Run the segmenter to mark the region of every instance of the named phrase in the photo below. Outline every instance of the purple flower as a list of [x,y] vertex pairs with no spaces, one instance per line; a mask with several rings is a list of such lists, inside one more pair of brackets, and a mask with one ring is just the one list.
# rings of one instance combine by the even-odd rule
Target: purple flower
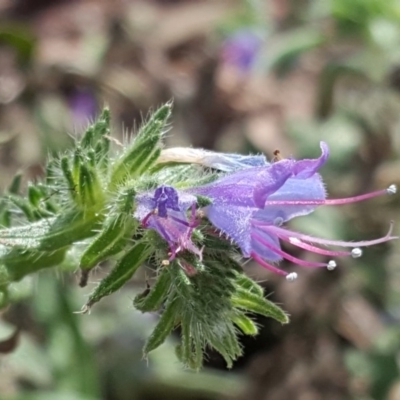
[[226,40],[223,46],[222,55],[224,62],[234,67],[243,72],[249,71],[253,65],[261,48],[262,42],[261,38],[249,29],[243,29],[236,32]]
[[[178,196],[177,190],[169,186],[160,186],[155,191],[142,194],[137,196],[137,208],[134,214],[135,217],[142,222],[143,227],[156,230],[168,244],[170,249],[170,261],[173,260],[178,252],[186,249],[197,255],[201,260],[202,256],[201,250],[196,247],[191,240],[192,231],[197,225],[195,218],[195,211],[196,197],[189,194],[182,193]],[[186,211],[191,207],[191,221],[187,220]]]
[[72,114],[73,122],[76,129],[81,129],[87,126],[88,122],[94,119],[97,111],[97,103],[94,94],[88,89],[82,88],[76,90],[70,95],[68,100],[70,109]]
[[[327,145],[321,141],[322,154],[319,158],[302,160],[286,159],[267,165],[247,168],[232,173],[208,185],[191,189],[189,193],[209,197],[213,203],[204,210],[213,225],[230,238],[239,246],[244,257],[250,257],[269,270],[284,276],[289,280],[295,280],[297,273],[288,273],[269,263],[279,261],[283,258],[304,267],[326,267],[333,270],[337,264],[332,260],[327,263],[311,262],[299,259],[281,250],[280,240],[286,241],[298,247],[315,253],[333,257],[340,256],[360,257],[363,251],[358,247],[368,246],[388,241],[397,238],[392,236],[392,224],[386,236],[375,240],[354,242],[327,240],[298,233],[282,227],[283,223],[295,217],[312,213],[317,206],[345,204],[364,200],[387,193],[393,194],[397,191],[393,184],[388,189],[346,199],[327,200],[324,185],[317,171],[327,160],[329,153]],[[352,251],[336,251],[318,247],[317,245],[349,247]]]

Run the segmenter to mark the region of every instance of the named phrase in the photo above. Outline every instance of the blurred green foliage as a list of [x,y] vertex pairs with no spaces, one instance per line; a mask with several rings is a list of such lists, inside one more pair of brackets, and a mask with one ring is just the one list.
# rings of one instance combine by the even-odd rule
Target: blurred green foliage
[[[4,188],[17,168],[41,162],[45,154],[67,148],[72,142],[65,133],[73,131],[70,91],[80,87],[90,88],[96,101],[109,103],[117,118],[116,127],[131,126],[133,119],[167,98],[175,97],[178,123],[174,133],[184,144],[194,140],[189,131],[195,126],[212,137],[223,136],[216,145],[222,147],[238,143],[235,149],[250,148],[271,153],[277,145],[286,154],[293,152],[300,157],[310,157],[320,139],[328,142],[332,156],[322,172],[331,197],[353,194],[399,182],[400,72],[400,8],[397,0],[261,1],[263,0],[234,1],[219,20],[203,27],[200,35],[164,34],[179,25],[188,32],[203,15],[198,2],[180,2],[192,8],[177,22],[170,15],[181,15],[175,3],[166,8],[156,2],[144,9],[135,0],[118,14],[108,10],[109,19],[101,19],[100,28],[78,30],[86,52],[73,52],[66,41],[57,43],[66,55],[66,59],[45,50],[46,39],[55,38],[55,30],[43,35],[37,27],[44,20],[26,19],[16,25],[2,22],[1,48],[16,52],[15,70],[21,77],[10,96],[2,95],[0,114],[0,130],[4,161],[1,183]],[[399,247],[397,242],[367,250],[363,258],[351,263],[344,263],[328,283],[312,276],[294,298],[273,282],[266,282],[292,316],[291,327],[279,331],[278,355],[257,343],[264,353],[262,367],[256,364],[262,381],[251,393],[263,400],[273,388],[277,399],[297,398],[310,392],[320,398],[385,399],[400,380],[398,371],[400,302]],[[26,329],[20,348],[12,355],[1,357],[7,372],[7,360],[29,345],[14,370],[23,372],[29,359],[34,366],[13,392],[24,389],[23,398],[48,398],[84,398],[98,395],[100,389],[88,383],[87,392],[81,378],[73,382],[67,378],[78,347],[71,334],[66,338],[56,331],[72,332],[68,316],[60,312],[58,288],[49,303],[39,289],[34,297],[26,299],[32,288],[60,284],[65,278],[45,271],[34,282],[23,280],[10,287],[10,296],[23,307],[35,310],[37,301],[58,308],[57,316],[49,312],[42,320],[34,310],[30,329],[43,324],[41,342],[31,340],[39,336]],[[294,228],[340,239],[370,238],[384,234],[390,219],[400,221],[399,199],[379,200],[346,208],[321,210],[304,220],[296,220]],[[221,41],[241,28],[251,28],[265,38],[255,66],[243,81],[257,80],[250,89],[226,91],[208,61],[219,62]],[[110,350],[108,367],[94,368],[92,372],[106,386],[113,388],[111,398],[131,398],[133,391],[130,381],[142,382],[144,366],[139,353],[140,344],[132,346],[132,352]],[[111,305],[105,306],[80,331],[90,349],[103,346],[101,339],[107,340],[118,326],[133,336],[146,322],[135,315],[135,323],[127,323],[133,311],[124,309],[127,294],[124,290]],[[313,382],[319,365],[317,355],[304,368],[305,352],[299,361],[292,356],[293,340],[300,347],[312,342],[310,353],[316,354],[319,339],[328,333],[338,339],[331,348],[341,362],[331,364],[328,373],[319,368],[324,377],[323,384]],[[238,389],[225,375],[217,383],[211,374],[197,377],[196,384],[211,388],[206,396],[228,395]],[[343,299],[352,294],[361,295],[367,302],[376,321],[358,331],[357,325],[368,320],[369,315],[362,307],[349,317]],[[171,369],[172,346],[168,346],[168,354],[150,363],[150,382],[165,381]],[[256,141],[251,122],[263,115],[272,115],[279,120],[273,135],[266,134]],[[79,309],[81,295],[69,282],[61,290],[71,302],[70,309]],[[48,342],[56,343],[56,337],[64,341],[57,351],[63,352],[60,357],[49,356]],[[227,113],[229,125],[203,125],[203,120],[224,121]],[[300,83],[290,79],[299,75],[304,81],[297,92],[286,89]],[[187,383],[188,377],[177,374],[172,386]],[[268,361],[281,372],[282,382],[267,367]],[[291,374],[297,372],[295,390],[291,392]],[[193,396],[188,384],[187,392],[179,392],[182,398]],[[135,367],[123,367],[120,360],[133,362]],[[221,90],[222,105],[212,96]],[[296,110],[308,102],[312,105],[301,113]],[[332,372],[338,369],[347,375],[342,379]],[[27,311],[9,310],[18,315],[30,315]],[[347,314],[346,330],[339,321]],[[137,380],[132,379],[129,368],[138,373]],[[167,26],[158,37],[156,27]],[[338,395],[331,386],[345,388]],[[230,129],[237,126],[241,140]],[[58,30],[68,38],[60,23]],[[261,97],[255,86],[261,90],[267,98]],[[65,369],[59,365],[61,359],[65,360]],[[339,383],[330,386],[329,378]],[[56,12],[52,19],[62,19]],[[20,143],[27,143],[28,153]],[[215,14],[220,15],[214,0]],[[146,332],[138,335],[141,342]],[[212,104],[212,114],[206,105]]]

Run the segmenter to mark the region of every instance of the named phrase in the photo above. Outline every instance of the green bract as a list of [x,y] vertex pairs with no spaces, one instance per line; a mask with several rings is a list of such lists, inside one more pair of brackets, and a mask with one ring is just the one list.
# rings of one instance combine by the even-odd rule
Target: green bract
[[[192,238],[197,249],[204,248],[202,261],[189,251],[181,251],[173,261],[169,262],[168,245],[155,231],[146,229],[133,217],[137,195],[164,184],[169,184],[181,188],[212,181],[218,177],[216,173],[204,171],[200,166],[176,161],[156,163],[162,150],[162,141],[171,112],[172,103],[167,103],[153,113],[130,143],[118,146],[115,152],[111,151],[110,115],[108,109],[104,110],[96,122],[89,127],[73,149],[50,160],[43,181],[29,184],[26,196],[20,193],[21,176],[17,175],[0,200],[0,287],[0,306],[4,307],[14,298],[10,295],[13,285],[26,276],[45,268],[62,266],[71,251],[81,255],[76,267],[81,273],[80,285],[85,287],[90,271],[101,263],[107,262],[113,266],[111,270],[92,292],[82,310],[87,312],[97,302],[121,288],[144,263],[154,271],[155,280],[134,298],[133,305],[143,312],[159,312],[159,322],[145,344],[144,355],[160,346],[174,329],[180,328],[181,341],[175,353],[188,368],[199,369],[202,365],[205,347],[212,347],[222,354],[229,367],[242,352],[238,337],[239,332],[249,335],[257,335],[257,326],[251,318],[254,313],[271,317],[282,323],[288,323],[287,315],[277,306],[264,298],[263,288],[243,274],[234,246],[210,232],[209,222],[205,219],[193,229]],[[209,198],[198,196],[196,204],[198,208],[209,205]]]

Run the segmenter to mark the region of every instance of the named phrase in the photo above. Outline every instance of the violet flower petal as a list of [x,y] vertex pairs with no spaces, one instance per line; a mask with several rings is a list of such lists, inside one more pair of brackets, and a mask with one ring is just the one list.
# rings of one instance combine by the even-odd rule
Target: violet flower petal
[[212,224],[222,232],[228,235],[240,248],[245,257],[250,257],[251,247],[251,239],[249,227],[253,213],[256,209],[244,207],[226,207],[223,205],[213,205],[206,208],[207,217],[208,217]]
[[320,142],[320,146],[322,154],[319,158],[315,159],[307,159],[301,160],[296,162],[294,169],[294,174],[299,178],[308,178],[315,174],[326,162],[329,157],[329,150],[328,145],[324,142]]
[[[276,262],[281,260],[282,258],[281,256],[259,242],[259,241],[252,239],[251,244],[252,251],[259,255],[261,257],[270,261]],[[259,227],[252,226],[251,228],[252,234],[256,233],[260,236],[266,241],[273,247],[280,250],[281,249],[280,244],[278,237],[271,234]]]
[[319,174],[318,174],[306,179],[298,179],[298,177],[288,179],[283,186],[270,196],[268,198],[267,203],[263,209],[257,212],[257,218],[263,221],[268,221],[273,223],[279,219],[281,222],[285,222],[295,217],[306,215],[314,211],[317,207],[317,205],[276,205],[268,204],[268,201],[273,201],[310,200],[323,201],[326,197],[325,187]]
[[191,189],[188,192],[201,195],[212,198],[215,204],[226,204],[230,206],[263,207],[267,197],[276,191],[284,184],[287,179],[293,175],[293,167],[296,161],[290,160],[283,160],[264,167],[255,167],[244,169],[221,178],[213,183],[204,186]]

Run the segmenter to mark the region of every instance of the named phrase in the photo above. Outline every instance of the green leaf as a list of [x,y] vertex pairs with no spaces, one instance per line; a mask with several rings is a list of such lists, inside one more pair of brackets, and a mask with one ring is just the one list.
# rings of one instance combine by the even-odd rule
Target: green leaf
[[66,249],[62,249],[52,252],[42,252],[31,249],[27,250],[15,248],[6,254],[0,257],[0,262],[3,263],[6,268],[11,281],[18,281],[25,276],[38,271],[42,269],[52,267],[60,264],[64,260]]
[[208,340],[211,346],[215,348],[222,356],[227,364],[227,368],[232,368],[234,360],[239,357],[243,353],[238,342],[236,335],[232,326],[225,324],[221,321],[222,322],[215,326],[213,334],[209,336]]
[[150,290],[145,293],[137,295],[133,302],[134,306],[140,311],[145,312],[155,311],[159,310],[162,304],[166,299],[171,286],[172,281],[172,277],[169,269],[166,267],[161,269],[161,271],[154,285]]
[[182,363],[191,369],[197,371],[201,369],[203,362],[203,353],[202,340],[193,334],[195,333],[192,328],[191,319],[185,320],[183,318],[181,325],[181,345],[176,349],[178,357]]
[[153,250],[144,242],[139,242],[130,249],[119,261],[111,271],[99,284],[90,296],[88,301],[84,307],[83,311],[87,311],[96,303],[104,297],[113,293],[122,287],[126,283],[149,256]]
[[60,214],[47,228],[46,232],[40,239],[40,244],[39,249],[49,251],[56,250],[92,236],[97,232],[103,219],[103,214],[91,212],[86,212],[79,210],[73,210],[64,214]]
[[89,271],[99,263],[104,260],[122,251],[125,247],[137,228],[138,223],[131,215],[134,204],[135,192],[132,188],[121,195],[117,202],[116,206],[111,209],[102,229],[85,251],[80,259],[81,277],[80,286],[85,286],[86,284]]
[[76,188],[78,183],[74,178],[72,172],[70,162],[67,156],[61,158],[61,168],[64,178],[66,181],[70,196],[72,200],[75,200],[77,196]]
[[8,196],[8,200],[20,209],[23,213],[28,221],[31,222],[37,220],[34,210],[32,206],[28,200],[21,197],[17,195],[12,195],[12,194]]
[[180,313],[180,305],[178,300],[175,296],[172,300],[167,303],[165,310],[164,310],[158,323],[153,331],[149,337],[144,347],[143,351],[145,356],[151,351],[156,349],[158,347],[163,343],[174,328],[176,320]]
[[248,291],[240,289],[238,289],[234,294],[231,299],[231,301],[233,306],[247,311],[266,316],[266,317],[270,317],[284,324],[289,322],[288,316],[280,307],[268,300],[267,300]]
[[101,210],[104,199],[103,192],[101,185],[97,176],[94,170],[89,166],[85,165],[81,165],[79,172],[79,180],[78,191],[80,198],[81,204],[85,207],[90,207],[95,206]]
[[51,225],[57,219],[53,218],[49,218],[47,219],[43,219],[40,221],[31,223],[26,225],[3,229],[0,230],[0,244],[5,245],[3,246],[13,247],[17,246],[27,248],[38,248],[40,244],[40,240],[46,237],[50,229]]
[[237,275],[235,282],[235,283],[243,289],[244,289],[261,297],[265,296],[264,295],[264,291],[263,288],[259,285],[252,279],[242,273],[241,273]]
[[18,174],[15,175],[8,189],[8,192],[12,194],[18,194],[20,189],[22,176],[19,172]]
[[131,215],[134,204],[135,192],[133,189],[129,189],[120,195],[116,202],[116,206],[110,209],[108,217],[104,223],[101,231],[93,240],[84,252],[80,261],[81,277],[80,286],[85,286],[87,282],[87,278],[90,270],[102,261],[122,251],[137,228],[138,223]]
[[81,271],[80,287],[86,286],[88,274],[97,264],[121,252],[127,244],[135,229],[135,221],[132,219],[127,219],[125,215],[120,215],[107,221],[106,225],[99,235],[95,237],[83,254],[80,261],[79,267]]
[[81,211],[74,210],[54,218],[47,218],[37,222],[18,227],[9,228],[0,230],[0,244],[9,247],[19,247],[26,250],[33,249],[43,251],[54,251],[91,236],[95,234],[103,217],[101,214],[93,214],[88,215]]
[[193,350],[192,346],[191,327],[190,320],[182,320],[181,327],[181,337],[182,341],[181,350],[181,355],[182,361],[186,364],[190,364],[190,360],[192,357]]
[[0,29],[0,42],[7,44],[8,47],[12,47],[17,54],[20,62],[26,64],[30,61],[34,53],[35,45],[35,34],[28,29],[26,24],[13,22],[9,18],[8,22],[5,20]]
[[232,318],[232,320],[239,328],[244,334],[253,336],[258,334],[258,330],[257,326],[253,320],[246,315],[244,314],[246,313],[236,311],[235,315]]
[[89,127],[84,134],[81,140],[81,146],[84,148],[93,148],[99,141],[103,143],[103,139],[106,139],[106,142],[109,143],[109,139],[103,137],[110,134],[110,111],[108,107],[105,107],[101,114],[95,122],[95,123],[90,126]]
[[43,193],[37,186],[30,184],[28,187],[28,199],[30,203],[33,207],[37,207],[40,205],[40,201],[43,197]]
[[126,148],[125,152],[114,165],[110,182],[110,188],[115,188],[121,182],[125,180],[129,177],[132,178],[140,175],[147,171],[156,161],[160,151],[161,139],[166,127],[167,122],[171,114],[172,103],[167,103],[154,112],[149,119],[141,128],[137,136],[131,145]]

